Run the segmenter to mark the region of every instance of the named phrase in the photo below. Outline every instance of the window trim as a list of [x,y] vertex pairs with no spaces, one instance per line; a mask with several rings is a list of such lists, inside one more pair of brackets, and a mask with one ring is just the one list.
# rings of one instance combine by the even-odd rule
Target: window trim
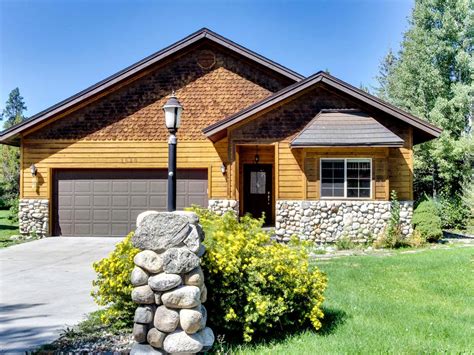
[[[328,157],[319,159],[319,195],[320,199],[333,200],[343,199],[346,200],[373,200],[373,179],[372,175],[373,167],[373,159],[368,157],[348,158],[333,157],[335,158]],[[369,197],[347,197],[347,161],[370,161],[370,190]],[[344,161],[344,196],[322,196],[322,162],[326,160],[334,161],[335,160]]]

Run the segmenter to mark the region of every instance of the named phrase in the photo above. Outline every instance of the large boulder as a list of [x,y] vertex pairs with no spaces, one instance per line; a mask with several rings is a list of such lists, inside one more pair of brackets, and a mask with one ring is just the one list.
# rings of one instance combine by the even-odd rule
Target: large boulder
[[168,333],[173,332],[177,327],[179,323],[179,312],[173,309],[170,309],[164,306],[159,306],[156,310],[155,314],[154,323],[155,328],[163,332]]
[[153,348],[151,345],[147,344],[134,343],[131,348],[130,355],[165,355],[166,353],[165,351],[158,349]]
[[194,308],[200,304],[200,291],[198,287],[194,286],[182,286],[167,292],[163,293],[161,299],[163,303],[166,307],[173,308]]
[[160,255],[159,255],[153,251],[149,250],[145,250],[135,255],[134,260],[135,265],[139,266],[140,268],[144,269],[150,273],[155,274],[163,271],[163,260]]
[[148,324],[152,322],[154,317],[154,315],[155,307],[150,305],[146,305],[144,306],[137,307],[135,311],[134,320],[135,323]]
[[190,231],[186,237],[184,238],[183,243],[186,247],[194,253],[197,253],[199,250],[201,238],[202,231],[200,227],[195,225],[190,225]]
[[133,286],[139,286],[146,285],[148,282],[148,277],[149,277],[148,273],[139,267],[135,266],[131,274],[131,282]]
[[199,217],[195,212],[189,211],[174,211],[173,213],[184,217],[187,218],[189,223],[192,224],[198,224],[199,222]]
[[175,246],[179,245],[188,234],[189,230],[189,223],[188,218],[174,213],[167,213],[163,212],[158,214],[149,214],[143,218],[139,226],[138,226],[132,239],[132,244],[137,248],[144,250],[153,250],[157,252],[162,252]]
[[197,267],[184,275],[184,283],[185,285],[194,286],[201,288],[204,283],[204,276],[201,267]]
[[155,302],[155,297],[153,291],[148,285],[143,285],[145,286],[139,286],[134,288],[132,291],[131,297],[133,302],[140,304],[154,304]]
[[135,323],[133,327],[133,336],[136,342],[137,341],[138,343],[142,343],[146,342],[147,338],[148,326],[145,324]]
[[148,281],[149,286],[155,291],[166,291],[174,288],[182,284],[182,279],[180,275],[174,274],[161,273],[157,275],[150,277]]
[[141,213],[137,216],[136,223],[136,225],[137,227],[141,225],[144,218],[150,215],[158,214],[161,212],[155,211],[145,211]]
[[163,347],[166,352],[171,353],[196,353],[200,352],[203,347],[201,336],[197,334],[188,334],[181,330],[177,330],[166,337],[163,343]]
[[203,314],[201,312],[201,306],[190,309],[181,309],[179,313],[180,315],[180,326],[185,332],[189,334],[193,334],[200,330],[201,324],[203,318]]
[[162,254],[163,262],[163,268],[166,273],[172,273],[177,274],[186,273],[199,266],[200,262],[200,258],[186,248],[171,248]]
[[215,337],[213,332],[211,328],[207,327],[206,326],[203,330],[198,333],[196,333],[198,334],[202,342],[203,346],[204,347],[200,350],[204,352],[211,349],[215,340]]
[[162,332],[155,328],[151,328],[148,332],[147,337],[147,342],[151,345],[156,348],[161,348],[163,345],[163,341],[166,337],[166,333]]

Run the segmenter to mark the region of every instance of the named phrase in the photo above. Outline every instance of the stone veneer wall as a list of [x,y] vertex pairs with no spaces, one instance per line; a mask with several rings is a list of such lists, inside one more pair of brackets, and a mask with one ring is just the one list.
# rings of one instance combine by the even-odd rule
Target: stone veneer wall
[[[333,201],[329,200],[307,201],[297,201],[279,200],[276,204],[276,238],[280,241],[289,241],[292,235],[296,235],[303,240],[311,240],[321,243],[332,243],[345,236],[349,236],[353,240],[357,242],[364,242],[377,237],[383,232],[390,215],[390,201]],[[400,201],[401,209],[400,215],[403,235],[408,236],[413,232],[411,224],[413,205],[413,201]]]
[[239,213],[239,205],[238,201],[234,200],[228,200],[225,199],[221,200],[209,200],[208,204],[208,208],[212,211],[217,213],[218,215],[222,215],[228,211],[232,211],[238,215]]
[[200,259],[205,252],[202,242],[204,235],[197,214],[190,212],[164,212],[146,211],[137,217],[137,228],[132,239],[133,246],[141,250],[134,258],[135,266],[131,275],[131,282],[134,287],[131,296],[132,300],[139,305],[136,310],[134,318],[133,336],[136,342],[132,347],[131,354],[183,354],[203,352],[209,350],[214,342],[213,330],[206,326],[207,316],[206,308],[201,304],[206,301],[207,295],[203,272],[200,266]]
[[42,237],[49,235],[49,201],[44,199],[20,199],[19,204],[19,230],[21,235],[30,235],[35,232],[37,236]]

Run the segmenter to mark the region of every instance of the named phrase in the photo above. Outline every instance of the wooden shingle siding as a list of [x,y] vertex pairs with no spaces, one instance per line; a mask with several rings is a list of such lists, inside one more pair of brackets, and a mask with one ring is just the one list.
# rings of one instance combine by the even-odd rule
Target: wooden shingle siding
[[[162,108],[173,89],[177,95],[184,108],[180,133],[180,140],[208,140],[202,133],[202,128],[248,106],[257,100],[262,99],[291,83],[290,79],[284,79],[258,69],[249,63],[242,61],[220,49],[209,46],[205,46],[194,50],[174,60],[160,65],[152,70],[146,75],[102,97],[95,102],[68,115],[29,135],[28,138],[37,139],[66,139],[100,141],[166,141],[168,133],[164,125]],[[201,68],[198,57],[204,51],[215,55],[215,63],[209,68]]]
[[[119,168],[167,168],[168,146],[166,142],[125,142],[83,141],[25,140],[23,144],[22,178],[23,198],[50,198],[51,169],[78,168],[84,169]],[[222,160],[213,144],[208,141],[202,141],[190,142],[184,141],[179,143],[177,163],[177,168],[205,168],[210,170],[209,178],[209,185],[213,187],[209,194],[209,198],[223,198],[227,196],[227,185],[226,176],[222,174],[221,169]],[[35,164],[38,170],[38,188],[36,192],[32,188],[32,178],[29,168],[31,164]]]

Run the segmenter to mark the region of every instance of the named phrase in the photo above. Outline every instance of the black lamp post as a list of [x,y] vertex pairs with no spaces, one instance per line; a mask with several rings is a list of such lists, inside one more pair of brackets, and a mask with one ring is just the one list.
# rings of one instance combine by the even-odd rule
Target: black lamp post
[[170,133],[168,144],[169,151],[168,154],[168,194],[167,209],[171,212],[176,210],[176,164],[177,142],[176,134],[180,124],[181,115],[183,108],[179,102],[174,92],[163,107],[165,118],[165,124]]

